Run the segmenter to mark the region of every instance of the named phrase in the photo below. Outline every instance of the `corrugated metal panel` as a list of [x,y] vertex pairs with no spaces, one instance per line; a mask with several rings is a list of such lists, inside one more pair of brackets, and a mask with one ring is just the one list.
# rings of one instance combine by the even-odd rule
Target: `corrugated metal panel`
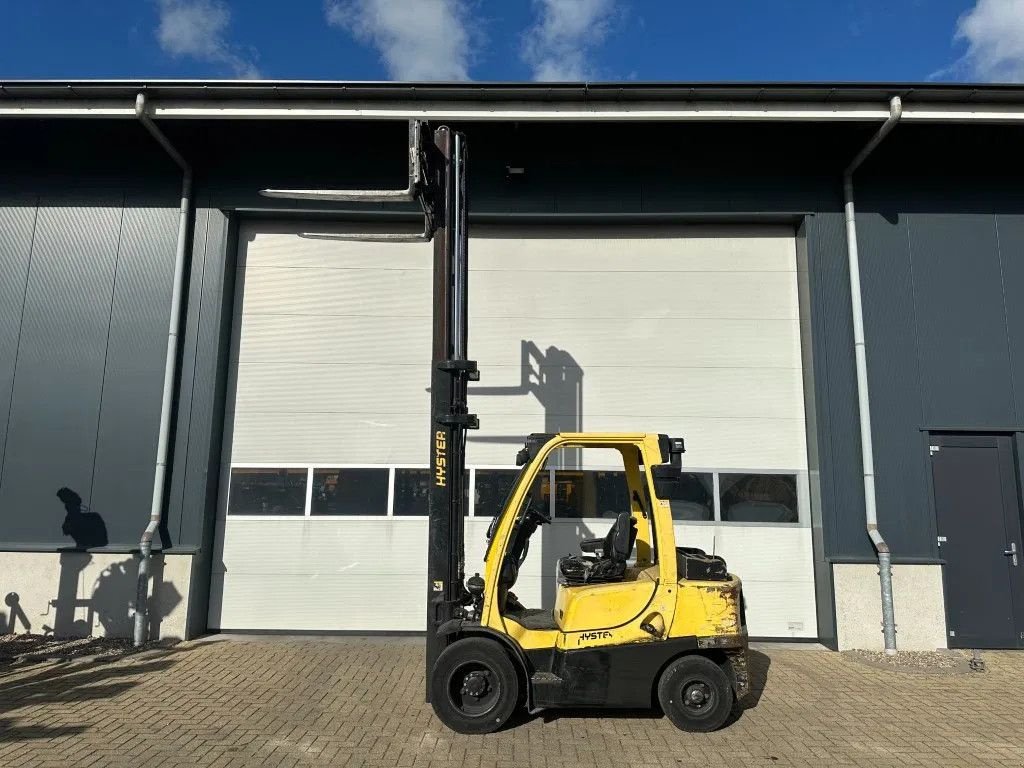
[[927,488],[930,480],[920,427],[924,423],[921,398],[922,382],[916,323],[914,284],[918,267],[909,249],[908,217],[893,214],[895,200],[889,199],[884,187],[870,196],[864,195],[863,211],[858,218],[868,371],[870,388],[877,505],[880,529],[891,549],[902,557],[938,557],[934,517],[928,503]]
[[917,330],[921,357],[922,407],[926,426],[1004,429],[1015,421],[1007,342],[1006,316],[1003,310],[1003,290],[994,216],[980,214],[916,213],[908,215],[914,264],[914,295],[917,313]]
[[[552,384],[575,370],[587,426],[597,429],[637,429],[638,418],[651,430],[678,428],[701,436],[691,441],[692,461],[705,466],[805,466],[802,401],[795,262],[791,229],[777,227],[752,229],[694,228],[658,229],[656,234],[695,234],[696,239],[652,237],[645,229],[597,228],[594,240],[565,229],[479,230],[472,243],[471,310],[473,317],[473,353],[486,374],[472,395],[485,421],[481,435],[520,435],[557,423],[568,429],[577,424],[576,392],[559,394]],[[234,462],[286,461],[420,462],[421,415],[428,410],[429,257],[422,246],[398,247],[395,260],[384,258],[380,245],[304,239],[276,231],[266,235],[245,230],[244,282],[233,439]],[[506,463],[505,446],[471,439],[471,459],[479,463]],[[533,394],[525,377],[524,356],[545,373],[546,389]],[[651,379],[641,400],[636,397],[638,379]],[[286,256],[295,256],[302,266],[284,266]]]
[[[265,521],[228,518],[225,536],[231,544],[229,570],[215,569],[213,591],[216,598],[213,615],[219,618],[218,628],[291,630],[421,630],[426,620],[421,588],[426,578],[424,547],[428,528],[424,518],[395,520],[298,519],[273,525]],[[760,636],[815,637],[815,624],[810,541],[805,529],[677,524],[674,531],[678,541],[724,555],[731,569],[743,574],[749,623]],[[538,532],[515,589],[525,605],[553,604],[555,582],[542,576],[552,572],[556,558],[578,549],[579,539],[605,534],[608,522],[556,522]],[[466,572],[483,572],[484,534],[490,519],[468,519],[466,526]],[[787,553],[785,558],[764,558],[764,551]],[[268,594],[280,609],[268,610]],[[382,588],[390,595],[386,601],[380,598]]]
[[849,286],[843,216],[839,213],[820,213],[808,219],[809,278],[812,300],[811,306],[814,376],[817,388],[818,440],[821,469],[820,477],[826,556],[839,554],[872,557],[873,551],[864,529],[864,500],[860,449]]
[[[5,200],[0,213],[0,273],[4,276],[0,283],[0,483],[2,480],[11,396],[15,375],[16,362],[28,277],[31,252],[37,209],[34,200],[18,204]],[[0,532],[0,539],[6,538],[4,533]]]
[[[806,453],[795,253],[792,228],[539,228],[474,229],[470,278],[471,350],[484,372],[480,384],[471,386],[472,408],[481,414],[482,430],[469,436],[469,464],[509,465],[522,436],[532,431],[566,429],[669,431],[687,436],[690,466],[798,471],[805,488]],[[429,251],[421,246],[386,246],[306,239],[278,227],[267,233],[243,228],[239,274],[244,286],[237,314],[238,333],[236,397],[228,412],[232,464],[421,464],[426,423],[430,318]],[[223,572],[215,572],[211,621],[223,628],[418,629],[423,625],[424,519],[309,519],[251,520],[227,517],[218,545],[223,551]],[[729,526],[696,527],[686,535],[739,560],[759,605],[752,609],[759,635],[815,636],[816,626],[809,526],[778,530]],[[516,588],[524,600],[552,602],[554,557],[576,550],[588,524],[564,522],[546,530]],[[369,593],[382,579],[406,596],[385,611]],[[784,568],[753,557],[773,535],[786,550]],[[255,608],[267,591],[283,595],[287,609],[270,618]],[[472,523],[466,537],[471,571],[483,538]],[[322,605],[339,605],[337,614],[324,614]]]
[[[678,377],[653,379],[644,386],[644,399],[637,399],[637,379],[629,367],[587,366],[587,370],[599,369],[600,387],[585,388],[587,411],[591,416],[661,414],[674,417],[705,416],[728,418],[794,418],[788,405],[801,395],[801,370],[792,368],[762,368],[758,370],[759,386],[752,389],[749,369],[737,367],[680,367]],[[245,413],[274,412],[302,413],[311,411],[342,412],[351,410],[354,403],[372,403],[378,400],[381,381],[408,383],[408,387],[389,385],[387,402],[377,404],[390,413],[427,412],[429,377],[427,364],[370,363],[365,366],[345,363],[266,363],[240,363],[235,408]],[[518,393],[473,396],[474,407],[491,415],[533,416],[544,411],[564,416],[574,412],[571,402],[553,403],[545,409],[536,398],[527,398]],[[521,387],[521,366],[488,364],[486,387],[507,385],[511,391]],[[543,379],[559,375],[563,369],[552,364],[538,368]]]
[[116,269],[93,478],[92,505],[98,510],[117,510],[117,516],[107,521],[112,540],[136,544],[148,518],[152,494],[164,366],[172,275],[177,229],[177,208],[134,208],[130,205],[125,208]]
[[[546,338],[553,323],[586,350],[588,366],[618,366],[625,360],[644,366],[669,364],[660,348],[640,343],[657,335],[671,343],[674,358],[686,361],[686,367],[724,367],[791,368],[791,356],[799,354],[797,319],[776,320],[687,318],[634,318],[629,315],[630,306],[618,301],[626,316],[619,318],[572,319],[516,318],[514,333],[510,333],[509,318],[481,318],[473,323],[474,356],[486,367],[521,366],[522,341],[532,341],[545,349],[552,344]],[[424,354],[423,339],[429,339],[430,318],[397,319],[326,316],[267,315],[246,317],[241,320],[245,338],[238,357],[244,364],[271,363],[318,363],[372,365],[401,359],[411,365],[430,365]]]
[[[91,500],[93,464],[122,210],[120,199],[101,201],[91,206],[66,206],[57,201],[42,200],[36,226],[13,393],[0,501],[4,514],[5,538],[10,541],[39,542],[67,542],[60,529],[65,510],[55,494],[62,486],[70,487],[89,505]],[[103,518],[118,511],[95,509]]]
[[176,464],[176,471],[182,474],[181,514],[176,543],[198,546],[203,543],[204,523],[213,517],[216,503],[220,458],[220,435],[222,428],[223,389],[226,377],[231,295],[224,282],[230,280],[226,258],[230,233],[230,220],[223,211],[208,208],[202,215],[208,219],[203,230],[202,258],[193,262],[192,272],[195,304],[189,304],[197,310],[196,325],[190,329],[194,342],[193,366],[188,375],[189,394],[187,443],[184,450],[183,465]]
[[1024,294],[1024,214],[1002,214],[997,217],[999,251],[1003,288],[1003,298],[1006,320],[1013,393],[1015,404],[1015,425],[1024,427],[1024,303],[1021,299]]
[[[187,287],[187,305],[183,327],[180,331],[182,353],[179,365],[179,391],[175,414],[176,422],[171,470],[169,475],[168,520],[180,520],[184,512],[189,441],[190,443],[193,399],[205,396],[202,387],[197,388],[197,361],[200,320],[204,317],[202,298],[204,265],[207,257],[207,240],[212,210],[197,204],[193,213],[193,228]],[[186,540],[190,532],[186,529]]]

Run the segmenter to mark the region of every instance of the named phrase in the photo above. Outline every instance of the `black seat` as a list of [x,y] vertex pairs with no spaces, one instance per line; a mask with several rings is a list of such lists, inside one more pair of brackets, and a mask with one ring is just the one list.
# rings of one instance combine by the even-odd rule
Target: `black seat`
[[629,512],[619,513],[615,521],[604,538],[587,539],[580,543],[581,551],[593,553],[595,556],[571,555],[560,558],[558,562],[558,574],[563,583],[573,585],[614,582],[623,580],[626,569],[626,563],[633,549],[637,533],[636,524]]

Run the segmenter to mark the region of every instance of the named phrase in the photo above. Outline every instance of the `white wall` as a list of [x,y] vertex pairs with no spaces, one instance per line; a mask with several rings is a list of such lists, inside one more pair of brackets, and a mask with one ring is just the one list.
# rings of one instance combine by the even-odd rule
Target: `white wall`
[[[898,650],[929,651],[947,647],[944,598],[941,565],[892,565],[893,598]],[[833,564],[833,575],[836,605],[837,641],[839,650],[854,649],[884,650],[884,643],[881,628],[881,598],[877,564]]]
[[[138,558],[125,554],[69,552],[59,553],[1,552],[0,557],[0,593],[5,596],[4,604],[0,606],[0,635],[8,631],[83,637],[88,636],[132,637],[138,566]],[[153,559],[153,574],[150,599],[151,639],[186,638],[186,618],[192,556],[154,554]]]

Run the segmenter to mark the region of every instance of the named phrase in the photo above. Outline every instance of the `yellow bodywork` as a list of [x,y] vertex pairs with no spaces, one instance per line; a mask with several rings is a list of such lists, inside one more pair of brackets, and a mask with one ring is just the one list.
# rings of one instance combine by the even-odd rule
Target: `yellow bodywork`
[[[485,567],[485,585],[481,624],[514,639],[525,650],[554,648],[568,650],[636,643],[653,643],[672,638],[695,638],[699,647],[743,648],[746,642],[741,619],[740,580],[732,575],[728,581],[686,581],[677,578],[677,554],[669,501],[657,498],[650,473],[641,470],[664,462],[656,433],[562,433],[551,438],[536,454],[519,481],[498,521]],[[558,584],[554,614],[556,629],[528,629],[500,612],[497,600],[500,570],[517,517],[529,488],[551,452],[562,447],[612,448],[621,452],[632,501],[632,515],[637,525],[636,560],[621,582],[578,585]]]

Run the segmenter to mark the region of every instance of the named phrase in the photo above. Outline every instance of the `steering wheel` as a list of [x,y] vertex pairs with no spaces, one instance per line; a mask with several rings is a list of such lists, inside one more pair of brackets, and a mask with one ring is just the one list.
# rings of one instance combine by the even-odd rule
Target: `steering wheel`
[[542,524],[548,524],[552,523],[552,518],[548,515],[545,514],[534,508],[532,496],[528,496],[525,502],[525,515],[534,517],[539,522]]

